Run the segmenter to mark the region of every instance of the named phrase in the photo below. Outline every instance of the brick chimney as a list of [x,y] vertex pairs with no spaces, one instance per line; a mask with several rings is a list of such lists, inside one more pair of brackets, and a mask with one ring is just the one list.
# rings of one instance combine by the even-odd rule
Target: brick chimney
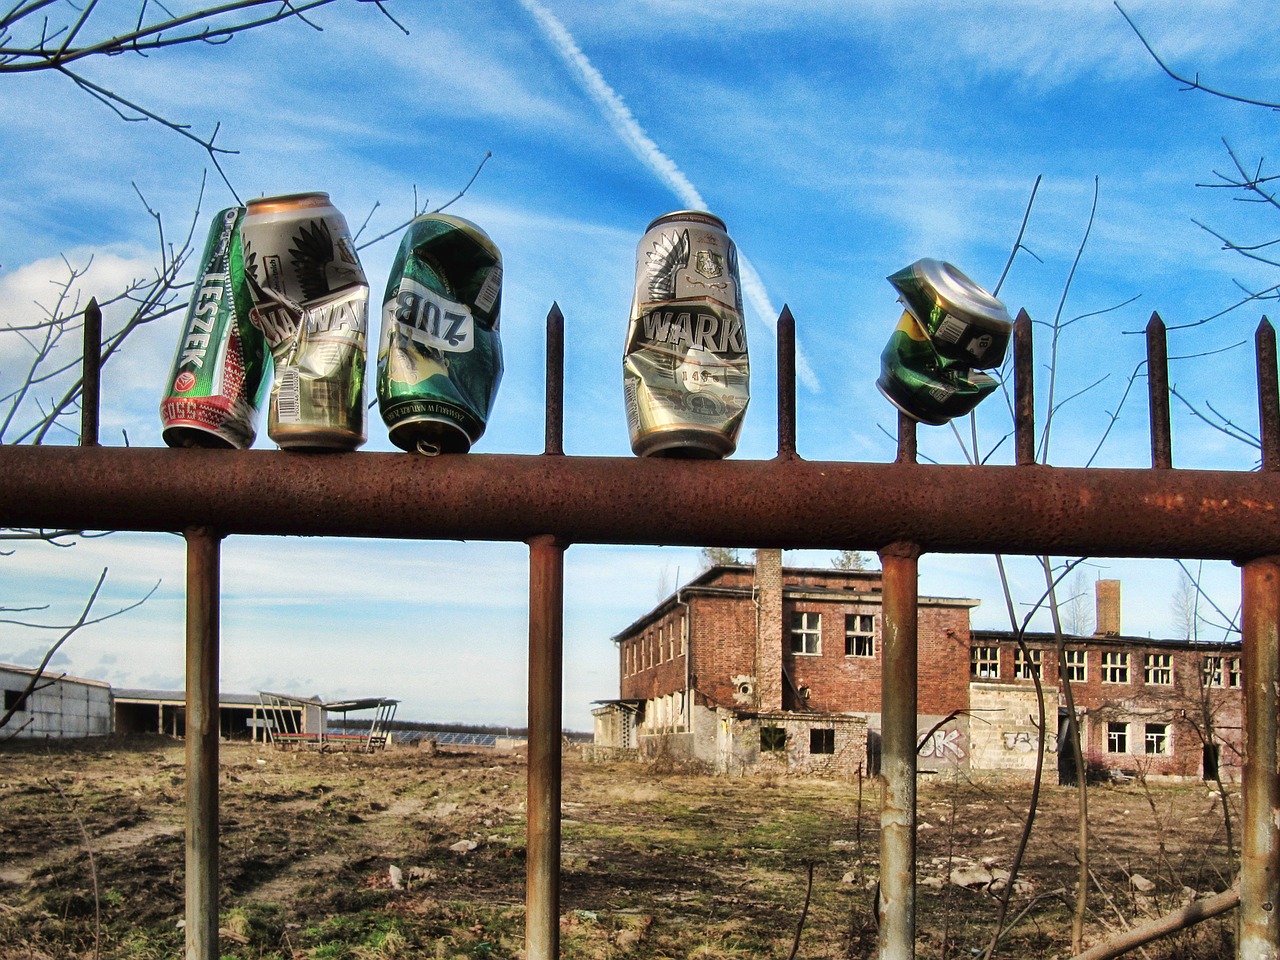
[[755,660],[757,707],[758,711],[780,711],[782,707],[783,674],[782,661],[783,639],[782,572],[781,549],[761,549],[756,551],[755,564],[755,585],[757,612]]
[[1096,627],[1094,636],[1109,637],[1119,636],[1121,632],[1121,603],[1120,592],[1121,582],[1117,580],[1097,580],[1096,585]]

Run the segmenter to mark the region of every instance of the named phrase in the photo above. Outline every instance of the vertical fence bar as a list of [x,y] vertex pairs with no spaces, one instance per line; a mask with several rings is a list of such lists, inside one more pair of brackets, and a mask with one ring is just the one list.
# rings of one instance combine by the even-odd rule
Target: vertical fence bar
[[917,422],[905,413],[898,411],[898,441],[896,463],[915,463],[917,458]]
[[546,362],[545,453],[551,455],[563,455],[563,380],[564,358],[564,317],[557,303],[553,302],[547,317],[547,349]]
[[83,447],[99,446],[100,383],[101,375],[101,312],[95,297],[91,298],[84,311],[81,402],[81,426],[79,445]]
[[1262,469],[1268,471],[1280,470],[1280,377],[1277,370],[1277,352],[1276,333],[1268,318],[1263,316],[1255,334],[1260,425],[1260,440]]
[[526,960],[557,960],[559,953],[559,897],[562,718],[563,618],[563,579],[564,547],[549,535],[530,540],[529,657],[529,735],[527,817]]
[[186,960],[218,960],[218,871],[219,657],[220,535],[204,527],[183,531],[187,546],[186,649],[186,763],[185,924]]
[[1277,960],[1280,956],[1280,779],[1277,775],[1277,692],[1280,682],[1280,557],[1264,557],[1244,563],[1242,578],[1242,673],[1245,690],[1244,757],[1242,780],[1242,817],[1240,909],[1237,957],[1241,960]]
[[1023,308],[1015,320],[1013,336],[1014,354],[1015,397],[1014,408],[1015,449],[1016,464],[1021,465],[1036,463],[1035,448],[1033,327],[1029,316]]
[[918,546],[897,542],[881,550],[884,628],[882,683],[881,818],[879,915],[879,960],[911,960],[914,956],[915,926],[915,884],[917,736],[918,612]]
[[1166,327],[1158,313],[1153,312],[1146,328],[1150,433],[1152,467],[1156,469],[1172,469],[1168,364]]
[[796,454],[796,400],[795,377],[795,322],[788,305],[784,305],[777,321],[777,405],[778,427],[778,459],[793,459]]

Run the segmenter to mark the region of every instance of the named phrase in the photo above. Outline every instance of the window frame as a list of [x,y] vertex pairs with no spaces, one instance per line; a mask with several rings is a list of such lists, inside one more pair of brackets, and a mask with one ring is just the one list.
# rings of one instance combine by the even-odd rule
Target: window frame
[[1107,721],[1107,753],[1113,755],[1129,755],[1130,735],[1130,724],[1126,721]]
[[1104,684],[1125,685],[1130,684],[1130,663],[1128,651],[1103,651],[1101,668],[1102,672],[1101,680]]
[[809,731],[810,735],[809,751],[811,755],[835,755],[835,729],[824,727],[811,727]]
[[[821,656],[822,652],[821,633],[822,613],[815,611],[793,611],[791,616],[790,651],[795,656]],[[813,649],[807,649],[811,640]]]
[[1014,653],[1014,669],[1013,676],[1015,680],[1031,680],[1042,677],[1043,650],[1028,647],[1025,655],[1022,647],[1016,647]]
[[[1088,663],[1087,650],[1081,649],[1076,650],[1066,649],[1064,653],[1064,669],[1066,679],[1073,683],[1088,683]],[[1079,662],[1072,662],[1075,656],[1079,657]]]
[[[845,613],[845,656],[860,659],[874,659],[877,654],[877,646],[875,634],[875,615],[867,614]],[[869,629],[863,629],[865,620],[869,625]],[[858,652],[860,645],[866,652]],[[850,622],[854,623],[855,629],[850,628]]]
[[774,724],[760,727],[760,749],[762,753],[785,753],[789,737],[785,728]]
[[[1163,686],[1174,686],[1174,666],[1172,653],[1143,653],[1143,676],[1145,684]],[[1165,679],[1159,679],[1162,675]]]
[[[1144,754],[1151,756],[1168,756],[1172,754],[1172,744],[1171,727],[1169,723],[1160,722],[1144,724]],[[1162,749],[1152,749],[1153,738]]]
[[[998,645],[971,645],[970,672],[970,680],[1000,680],[1000,653]],[[982,672],[984,668],[991,672]],[[991,657],[985,657],[989,653]]]

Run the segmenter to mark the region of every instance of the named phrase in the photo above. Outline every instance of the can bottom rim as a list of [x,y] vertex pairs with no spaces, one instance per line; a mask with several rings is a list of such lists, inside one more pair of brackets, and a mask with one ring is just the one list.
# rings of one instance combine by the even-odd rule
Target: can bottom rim
[[400,449],[430,456],[442,453],[468,453],[472,445],[472,438],[455,423],[445,418],[426,416],[416,416],[400,420],[388,430],[389,439]]
[[252,443],[252,438],[242,446],[237,444],[215,429],[198,423],[182,423],[168,426],[162,430],[162,438],[168,447],[175,448],[242,449],[248,448]]
[[638,456],[677,459],[724,459],[736,451],[736,442],[718,432],[684,428],[675,428],[652,432],[632,440],[632,450]]

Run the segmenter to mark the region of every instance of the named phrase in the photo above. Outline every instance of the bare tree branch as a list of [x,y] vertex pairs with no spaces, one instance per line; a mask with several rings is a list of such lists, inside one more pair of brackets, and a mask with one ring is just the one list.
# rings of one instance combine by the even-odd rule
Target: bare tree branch
[[1124,18],[1152,58],[1166,75],[1184,85],[1184,90],[1197,90],[1227,100],[1276,110],[1280,110],[1280,103],[1249,98],[1212,88],[1201,83],[1198,74],[1193,78],[1184,77],[1173,71],[1156,52],[1131,18],[1118,2],[1113,2],[1116,8]]

